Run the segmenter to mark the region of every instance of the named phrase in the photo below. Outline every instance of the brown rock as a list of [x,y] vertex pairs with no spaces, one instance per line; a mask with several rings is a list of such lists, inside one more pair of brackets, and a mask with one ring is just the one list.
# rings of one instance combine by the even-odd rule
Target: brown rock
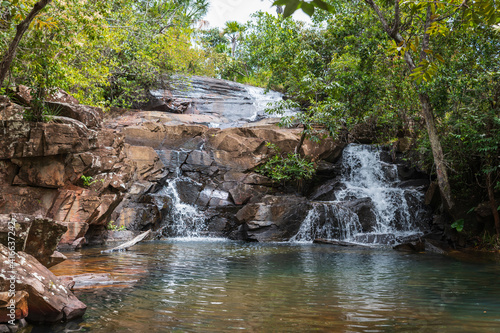
[[23,116],[24,108],[19,105],[12,103],[7,96],[0,95],[0,121],[17,121],[22,122],[23,120]]
[[79,101],[75,98],[65,91],[59,88],[56,88],[56,91],[51,94],[46,100],[46,101],[51,102],[63,103],[72,104],[79,104]]
[[33,123],[22,121],[10,121],[0,122],[0,146],[4,147],[0,152],[0,159],[5,159],[27,157],[57,155],[82,152],[96,147],[96,132],[87,128],[83,123],[69,118],[61,117],[54,117],[53,122],[49,123]]
[[[0,323],[8,322],[12,320],[17,320],[26,318],[28,315],[28,300],[29,294],[25,291],[16,291],[12,298],[7,290],[6,292],[0,292]],[[15,304],[12,310],[7,307],[12,306],[12,304]]]
[[67,227],[54,221],[49,219],[35,218],[30,227],[23,251],[34,256],[39,261],[44,265],[49,265],[54,262],[52,257],[62,236],[67,231]]
[[24,159],[13,159],[12,161],[20,167],[19,171],[13,182],[14,185],[31,185],[40,187],[55,188],[63,187],[66,181],[65,164],[62,156],[51,157],[26,158]]
[[61,244],[71,244],[77,239],[85,236],[89,226],[86,222],[61,222],[62,225],[64,225],[68,228],[66,232],[62,237],[60,243]]
[[273,196],[267,195],[258,203],[252,203],[245,206],[236,214],[236,218],[246,226],[246,239],[257,241],[280,241],[287,240],[297,233],[301,224],[311,207],[305,198],[294,196]]
[[195,149],[199,142],[197,138],[201,137],[208,129],[206,126],[196,125],[189,125],[167,126],[156,123],[146,122],[138,126],[131,126],[124,128],[122,132],[125,136],[125,142],[137,146],[148,146],[157,149],[163,148],[168,149],[173,147],[177,149],[182,148],[191,149]]
[[4,185],[11,185],[18,171],[18,166],[13,163],[9,160],[0,160],[0,186]]
[[[17,252],[15,255],[14,275],[16,279],[16,287],[18,291],[25,291],[29,294],[28,303],[29,312],[27,319],[33,322],[56,322],[62,320],[71,320],[83,316],[86,310],[86,306],[76,298],[72,292],[64,285],[59,280],[56,276],[34,258],[30,255],[23,252]],[[4,245],[0,244],[0,261],[4,267],[10,267],[9,254],[8,250]],[[9,290],[10,278],[8,273],[7,275],[0,275],[0,290]]]
[[93,129],[100,128],[102,123],[103,113],[100,108],[83,105],[71,104],[63,102],[46,102],[45,104],[55,113],[59,116],[71,118],[80,121],[88,127]]
[[153,148],[145,146],[133,146],[127,145],[126,149],[126,153],[128,158],[136,163],[137,167],[137,173],[139,177],[139,180],[155,180],[162,173],[164,166],[160,159],[158,155]]
[[259,186],[244,184],[239,184],[234,188],[228,191],[229,192],[233,201],[236,205],[241,205],[245,204],[255,197],[259,197],[264,196],[269,189],[267,187]]
[[29,215],[45,215],[52,205],[54,200],[58,195],[58,190],[54,189],[37,187],[23,186],[2,186],[0,190],[0,214],[7,214],[11,212],[23,212]]
[[63,262],[63,261],[67,260],[67,257],[63,254],[57,251],[53,251],[55,252],[50,256],[50,261],[45,265],[48,269],[49,268]]
[[[58,259],[52,257],[62,236],[66,231],[66,226],[60,224],[50,219],[21,214],[4,214],[0,216],[0,239],[7,240],[9,231],[11,231],[10,227],[14,224],[16,235],[16,250],[25,252],[32,255],[44,265],[49,265]],[[7,242],[2,243],[7,245]]]

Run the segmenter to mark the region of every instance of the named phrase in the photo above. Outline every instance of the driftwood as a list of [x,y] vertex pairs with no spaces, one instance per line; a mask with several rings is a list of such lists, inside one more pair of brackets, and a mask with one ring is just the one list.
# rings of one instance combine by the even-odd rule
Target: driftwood
[[128,248],[129,248],[144,240],[151,234],[151,230],[149,230],[137,236],[133,239],[118,246],[107,250],[101,251],[101,253],[111,253],[109,252],[128,250]]
[[342,241],[325,239],[321,238],[317,238],[319,239],[314,239],[313,243],[325,244],[342,246],[349,247],[369,247],[369,246],[361,244],[348,242]]

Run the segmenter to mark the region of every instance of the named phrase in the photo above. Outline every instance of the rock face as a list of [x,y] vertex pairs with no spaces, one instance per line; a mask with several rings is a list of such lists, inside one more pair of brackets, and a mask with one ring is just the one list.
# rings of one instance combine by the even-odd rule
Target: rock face
[[[46,217],[62,223],[62,228],[69,230],[62,238],[62,244],[70,245],[77,239],[84,236],[89,229],[94,228],[104,229],[109,222],[110,216],[116,206],[120,203],[134,176],[136,164],[128,159],[123,136],[113,130],[101,128],[102,120],[102,111],[96,108],[59,102],[48,102],[51,107],[57,108],[64,116],[55,116],[50,123],[32,123],[24,121],[21,114],[23,108],[2,97],[0,101],[0,115],[3,120],[0,124],[0,145],[5,148],[0,150],[0,214],[21,213]],[[43,264],[50,264],[47,260],[39,258]],[[87,177],[85,182],[81,176]]]
[[9,232],[12,232],[11,227],[14,227],[14,234],[10,234],[15,239],[17,251],[23,251],[35,257],[41,263],[47,267],[52,266],[60,262],[64,257],[55,251],[60,241],[62,236],[66,232],[67,227],[50,219],[21,214],[0,214],[0,243],[4,244],[8,243]]
[[[27,123],[20,116],[23,108],[4,98],[0,100],[0,145],[8,148],[0,150],[0,213],[24,212],[53,219],[66,227],[60,246],[73,247],[86,243],[107,241],[106,226],[110,223],[135,231],[156,230],[158,235],[169,236],[207,234],[254,241],[287,240],[295,234],[311,208],[311,201],[333,201],[344,185],[337,181],[340,169],[337,163],[346,144],[327,139],[319,144],[306,140],[299,152],[318,165],[317,178],[303,184],[300,192],[294,186],[282,186],[255,172],[256,167],[264,163],[271,153],[267,143],[272,143],[284,153],[293,152],[300,140],[301,129],[295,128],[278,128],[277,121],[264,113],[267,102],[279,100],[279,94],[264,95],[261,89],[237,84],[222,80],[194,77],[169,90],[159,89],[150,92],[150,103],[141,105],[142,110],[112,110],[105,115],[98,109],[81,105],[64,98],[47,102],[48,106],[60,113],[49,123]],[[365,201],[347,203],[346,209],[365,217],[361,228],[366,231],[373,229],[371,202]],[[373,134],[373,128],[368,125],[349,135],[352,140],[366,142]],[[388,177],[398,177],[393,167],[387,167]],[[414,186],[409,176],[407,186]]]
[[[34,322],[56,322],[62,320],[71,320],[83,316],[86,310],[86,305],[79,301],[69,289],[59,281],[57,277],[30,255],[23,252],[15,252],[15,264],[13,270],[16,281],[16,291],[24,291],[29,294],[28,301],[28,313],[27,320]],[[0,243],[0,261],[3,267],[11,267],[9,256],[9,250]],[[10,276],[7,270],[2,269],[2,274],[0,274],[0,290],[9,290],[10,280]]]

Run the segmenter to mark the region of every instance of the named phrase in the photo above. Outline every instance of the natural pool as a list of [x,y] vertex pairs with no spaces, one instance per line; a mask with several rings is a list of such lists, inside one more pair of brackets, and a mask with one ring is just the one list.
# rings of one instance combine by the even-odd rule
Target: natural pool
[[246,243],[218,240],[171,240],[137,245],[127,252],[100,254],[100,247],[67,254],[70,259],[52,269],[56,274],[109,273],[117,280],[137,280],[135,284],[103,288],[84,289],[76,291],[77,296],[89,306],[83,321],[50,327],[35,327],[32,332],[67,332],[71,331],[98,332],[230,332],[238,331],[259,332],[500,332],[500,260],[459,260],[440,255],[399,253],[390,249],[348,248],[312,244],[260,243]]

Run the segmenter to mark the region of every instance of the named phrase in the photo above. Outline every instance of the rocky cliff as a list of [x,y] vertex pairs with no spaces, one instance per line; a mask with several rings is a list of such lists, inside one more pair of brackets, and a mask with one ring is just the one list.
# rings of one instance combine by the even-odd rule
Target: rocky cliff
[[300,140],[300,130],[295,128],[285,129],[276,126],[278,120],[264,113],[267,103],[281,99],[278,93],[264,94],[264,90],[222,80],[194,77],[189,81],[183,80],[173,90],[151,90],[151,100],[140,110],[112,110],[104,115],[99,109],[53,99],[47,106],[58,110],[61,114],[48,123],[30,123],[22,120],[22,107],[3,98],[1,106],[0,142],[5,149],[0,154],[0,179],[2,186],[0,213],[19,212],[51,218],[69,228],[61,239],[61,246],[79,246],[83,241],[102,242],[110,235],[105,229],[109,223],[135,231],[153,229],[158,237],[184,235],[194,231],[237,239],[265,241],[287,240],[296,233],[316,197],[322,182],[337,177],[338,168],[335,164],[346,144],[327,139],[319,144],[306,140],[300,153],[318,164],[317,178],[306,185],[299,194],[296,189],[278,186],[269,179],[253,171],[269,157],[270,152],[266,143],[271,142],[284,152],[292,152]]

